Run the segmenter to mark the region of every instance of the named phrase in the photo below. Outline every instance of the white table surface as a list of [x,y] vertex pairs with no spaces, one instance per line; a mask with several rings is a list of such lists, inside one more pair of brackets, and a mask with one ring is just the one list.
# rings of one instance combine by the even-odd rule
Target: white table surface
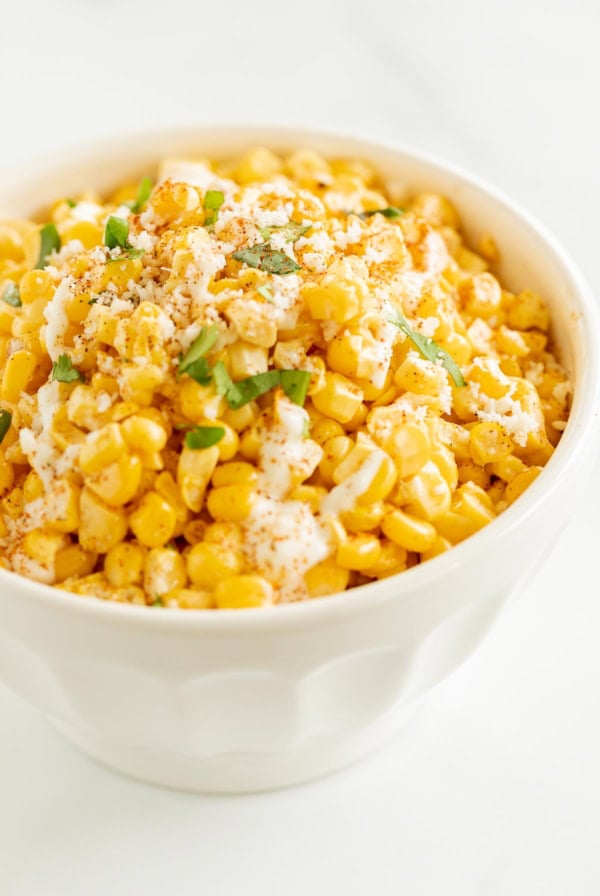
[[[583,509],[532,586],[510,607],[476,656],[436,691],[410,728],[376,755],[339,775],[294,790],[241,798],[206,798],[152,789],[99,768],[66,745],[34,711],[0,687],[0,895],[8,896],[147,896],[311,894],[355,896],[591,896],[600,892],[600,607],[597,571],[600,473],[596,471]],[[600,187],[598,103],[600,8],[595,0],[452,0],[305,0],[301,3],[157,0],[3,0],[0,34],[1,165],[84,138],[127,128],[208,120],[267,120],[333,125],[405,140],[449,158],[495,182],[537,214],[564,243],[596,286],[600,281],[598,214]]]

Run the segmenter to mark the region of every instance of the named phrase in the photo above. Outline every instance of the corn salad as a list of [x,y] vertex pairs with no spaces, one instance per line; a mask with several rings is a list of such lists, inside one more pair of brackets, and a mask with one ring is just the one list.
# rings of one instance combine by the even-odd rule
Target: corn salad
[[326,159],[304,148],[284,158],[260,147],[235,160],[167,159],[153,177],[119,187],[107,200],[92,192],[61,198],[46,212],[43,225],[24,220],[0,220],[0,565],[21,575],[83,595],[132,604],[200,609],[257,607],[327,595],[398,573],[445,552],[492,521],[534,481],[552,454],[568,418],[571,385],[553,350],[548,309],[534,291],[510,292],[493,273],[499,254],[492,236],[483,232],[476,247],[465,245],[456,208],[434,193],[409,194],[400,184],[383,180],[364,160]]

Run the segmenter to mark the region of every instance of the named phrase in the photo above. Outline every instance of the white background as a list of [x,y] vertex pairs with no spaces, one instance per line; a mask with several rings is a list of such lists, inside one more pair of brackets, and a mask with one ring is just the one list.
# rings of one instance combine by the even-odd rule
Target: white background
[[[597,574],[599,471],[588,487],[587,504],[530,590],[511,606],[478,654],[434,694],[409,730],[373,757],[337,776],[291,791],[241,798],[205,798],[156,790],[121,778],[93,765],[60,740],[35,712],[0,687],[0,895],[13,896],[156,896],[164,894],[367,896],[591,896],[600,893],[600,606]],[[0,27],[1,165],[99,134],[159,124],[230,120],[325,124],[401,139],[444,156],[490,179],[539,216],[565,244],[596,287],[600,281],[600,131],[598,123],[600,8],[596,0],[328,0],[282,3],[275,0],[52,0],[2,0]]]

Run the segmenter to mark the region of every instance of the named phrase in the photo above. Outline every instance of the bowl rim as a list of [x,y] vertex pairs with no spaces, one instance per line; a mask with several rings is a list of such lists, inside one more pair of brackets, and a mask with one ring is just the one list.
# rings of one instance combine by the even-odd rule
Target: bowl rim
[[310,146],[311,141],[329,140],[348,145],[368,158],[370,152],[384,151],[424,164],[467,184],[527,226],[562,267],[572,285],[574,294],[586,321],[583,338],[586,345],[585,362],[567,426],[555,452],[543,471],[518,500],[487,526],[438,557],[390,577],[328,596],[300,602],[239,610],[183,611],[178,608],[162,607],[154,613],[151,607],[89,598],[34,581],[11,571],[0,568],[0,598],[6,588],[20,597],[48,605],[53,602],[57,610],[74,612],[102,624],[189,633],[197,629],[223,634],[293,626],[303,627],[367,611],[388,600],[398,600],[443,578],[450,570],[483,552],[539,511],[590,447],[600,422],[600,311],[590,287],[576,265],[549,230],[519,204],[479,175],[468,172],[460,166],[405,142],[364,133],[333,128],[261,123],[219,123],[199,123],[185,127],[165,127],[120,132],[111,137],[71,144],[40,159],[33,156],[5,168],[13,192],[24,186],[43,165],[47,172],[64,167],[67,159],[85,158],[93,152],[114,151],[134,141],[151,144],[167,137],[201,142],[203,136],[219,134],[223,142],[235,143],[255,137],[268,146],[278,139]]

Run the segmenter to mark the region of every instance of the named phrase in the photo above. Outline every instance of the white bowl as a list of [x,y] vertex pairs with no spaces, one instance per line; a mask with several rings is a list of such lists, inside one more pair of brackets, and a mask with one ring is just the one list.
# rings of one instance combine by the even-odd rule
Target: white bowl
[[502,276],[512,288],[533,287],[548,299],[563,357],[576,382],[572,415],[558,449],[540,477],[517,502],[488,527],[444,555],[400,575],[335,596],[300,604],[244,611],[193,612],[119,605],[68,594],[0,570],[0,676],[15,692],[40,709],[63,734],[92,757],[120,771],[151,782],[196,791],[240,792],[289,785],[339,768],[379,744],[411,712],[418,699],[456,668],[477,646],[511,595],[523,586],[548,553],[575,508],[591,462],[600,392],[600,323],[594,300],[578,272],[552,238],[527,214],[480,180],[406,148],[363,139],[298,129],[204,126],[182,131],[164,131],[117,138],[63,154],[59,158],[25,166],[0,183],[0,214],[30,214],[57,196],[93,186],[101,190],[148,171],[161,156],[182,154],[232,155],[259,143],[283,151],[307,145],[326,155],[368,157],[384,174],[406,181],[411,187],[442,192],[455,201],[469,233],[493,232],[503,256]]

